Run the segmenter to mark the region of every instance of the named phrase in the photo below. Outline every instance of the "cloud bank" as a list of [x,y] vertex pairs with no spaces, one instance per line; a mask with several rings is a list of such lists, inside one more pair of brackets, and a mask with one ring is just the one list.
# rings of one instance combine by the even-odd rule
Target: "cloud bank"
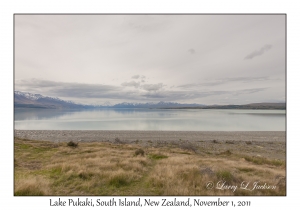
[[[206,91],[200,90],[196,91],[192,90],[167,90],[162,87],[164,87],[163,83],[139,85],[133,81],[128,83],[124,83],[120,86],[105,85],[99,84],[93,84],[71,83],[50,81],[46,80],[33,79],[29,80],[23,80],[17,81],[15,90],[42,94],[48,96],[63,98],[69,98],[82,99],[78,101],[86,101],[86,104],[100,98],[105,100],[105,102],[110,99],[117,99],[119,103],[127,101],[137,101],[141,102],[146,101],[156,102],[161,101],[195,101],[200,100],[206,97],[218,97],[222,95],[230,95],[234,96],[247,95],[265,91],[269,87],[261,88],[256,88],[232,90],[222,90]],[[124,89],[123,87],[135,87],[132,90]]]
[[125,102],[157,102],[161,100],[188,103],[215,104],[233,104],[273,101],[280,99],[285,99],[285,80],[286,74],[285,63],[285,43],[286,15],[280,15],[177,15],[144,15],[140,14],[128,15],[42,15],[14,15],[15,51],[15,90],[24,91],[63,98],[84,103]]
[[268,45],[270,44],[266,45],[259,50],[257,50],[251,53],[244,58],[247,59],[253,59],[255,57],[263,55],[265,52],[269,51],[272,47],[272,45]]

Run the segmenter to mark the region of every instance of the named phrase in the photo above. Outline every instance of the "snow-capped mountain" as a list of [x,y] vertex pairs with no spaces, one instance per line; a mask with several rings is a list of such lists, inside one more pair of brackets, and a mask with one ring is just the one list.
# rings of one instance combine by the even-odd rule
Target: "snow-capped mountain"
[[92,108],[168,108],[191,107],[198,107],[204,105],[196,104],[183,104],[172,102],[163,102],[163,101],[156,103],[152,102],[144,103],[131,103],[125,102],[113,105],[108,102],[102,105],[87,105],[77,104],[71,101],[67,101],[57,98],[45,96],[38,94],[34,94],[26,92],[16,91],[14,93],[14,104],[16,108],[42,108],[65,109],[69,109]]
[[60,99],[56,97],[52,97],[44,96],[40,94],[34,94],[26,92],[15,91],[15,95],[22,96],[26,97],[28,99],[38,101],[36,100],[44,99],[48,99],[58,101],[71,103],[75,104],[75,103],[71,101],[67,101]]
[[26,92],[15,91],[15,95],[22,96],[26,97],[27,99],[36,100],[45,97],[39,94],[33,94]]
[[88,106],[74,103],[74,102],[62,100],[62,99],[51,97],[45,96],[38,94],[34,94],[26,92],[15,91],[14,94],[14,104],[16,108],[18,107],[37,108],[55,108],[53,109],[62,108],[91,108]]

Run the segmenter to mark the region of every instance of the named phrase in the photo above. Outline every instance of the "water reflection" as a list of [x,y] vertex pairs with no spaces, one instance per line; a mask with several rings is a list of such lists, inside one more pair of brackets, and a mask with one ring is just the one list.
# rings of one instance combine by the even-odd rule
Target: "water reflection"
[[169,109],[171,110],[159,109],[109,109],[87,110],[66,110],[44,109],[15,109],[15,129],[20,129],[37,130],[41,129],[46,130],[179,130],[202,131],[285,131],[285,110],[197,110]]

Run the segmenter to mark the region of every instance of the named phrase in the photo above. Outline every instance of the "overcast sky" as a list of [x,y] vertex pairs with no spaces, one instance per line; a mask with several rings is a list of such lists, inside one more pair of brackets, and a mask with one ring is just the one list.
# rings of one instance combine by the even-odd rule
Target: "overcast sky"
[[243,104],[261,102],[285,102],[285,15],[279,15],[15,15],[15,90],[51,96],[86,104],[96,104],[128,102],[157,102],[161,101],[185,103],[216,104]]

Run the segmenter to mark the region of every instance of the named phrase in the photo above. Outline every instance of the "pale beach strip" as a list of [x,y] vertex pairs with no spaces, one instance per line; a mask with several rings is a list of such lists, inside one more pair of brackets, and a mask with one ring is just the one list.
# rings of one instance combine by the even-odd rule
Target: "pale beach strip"
[[143,141],[176,141],[180,140],[197,141],[210,141],[214,140],[225,141],[248,141],[269,142],[267,141],[276,142],[286,142],[286,131],[155,131],[123,130],[14,130],[15,137],[27,139],[36,140],[58,141],[63,142],[72,140],[75,141],[85,141],[89,142],[94,141],[113,141],[117,138],[124,141],[134,141],[138,140]]

